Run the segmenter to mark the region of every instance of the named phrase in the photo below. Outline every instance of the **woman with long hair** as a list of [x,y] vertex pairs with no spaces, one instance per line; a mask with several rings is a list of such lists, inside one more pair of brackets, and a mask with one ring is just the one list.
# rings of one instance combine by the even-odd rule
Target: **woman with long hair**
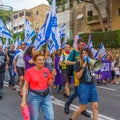
[[33,59],[32,58],[33,54],[35,51],[35,50],[34,46],[30,46],[26,48],[28,49],[25,50],[24,56],[25,66],[25,70],[26,70],[34,66],[36,64],[33,63]]
[[91,72],[92,68],[92,65],[88,62],[87,62],[86,58],[90,59],[92,58],[92,54],[90,50],[88,49],[90,48],[83,48],[81,52],[80,61],[76,62],[75,73],[75,74],[77,78],[80,82],[80,83],[77,90],[78,93],[80,106],[79,107],[74,113],[70,119],[71,120],[76,120],[79,115],[83,111],[86,109],[86,104],[87,106],[88,102],[91,102],[93,114],[93,120],[98,120],[98,96],[95,84],[94,83],[93,77]]

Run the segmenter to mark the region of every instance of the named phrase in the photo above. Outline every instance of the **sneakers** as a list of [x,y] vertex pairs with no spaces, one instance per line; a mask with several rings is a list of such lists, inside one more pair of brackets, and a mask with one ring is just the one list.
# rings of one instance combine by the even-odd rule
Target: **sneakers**
[[3,95],[2,97],[2,93],[0,93],[0,99],[2,99]]
[[69,114],[69,106],[71,106],[67,103],[65,103],[64,110],[65,113],[68,114]]
[[85,109],[81,114],[87,117],[91,117],[91,116]]

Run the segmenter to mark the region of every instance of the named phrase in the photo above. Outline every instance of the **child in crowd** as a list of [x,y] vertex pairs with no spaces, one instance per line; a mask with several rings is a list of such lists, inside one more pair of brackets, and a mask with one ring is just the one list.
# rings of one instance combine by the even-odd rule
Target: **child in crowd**
[[119,78],[120,74],[119,65],[117,64],[114,65],[115,77],[115,83],[118,84],[119,84]]

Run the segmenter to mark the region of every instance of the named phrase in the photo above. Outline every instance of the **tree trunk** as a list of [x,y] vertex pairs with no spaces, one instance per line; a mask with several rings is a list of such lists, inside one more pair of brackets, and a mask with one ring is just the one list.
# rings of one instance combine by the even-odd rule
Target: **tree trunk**
[[106,5],[107,19],[107,30],[110,31],[111,31],[112,27],[112,0],[106,0],[107,5]]
[[105,29],[102,17],[100,10],[97,5],[96,5],[94,0],[90,0],[93,2],[91,2],[96,10],[98,15],[101,27],[101,28],[104,33]]

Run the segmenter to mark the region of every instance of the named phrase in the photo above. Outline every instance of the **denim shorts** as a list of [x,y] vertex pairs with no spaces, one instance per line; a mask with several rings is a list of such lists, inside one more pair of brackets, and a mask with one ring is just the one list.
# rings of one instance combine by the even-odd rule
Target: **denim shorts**
[[77,93],[78,92],[79,99],[79,103],[82,104],[87,104],[89,102],[98,102],[98,94],[96,88],[97,87],[93,84],[90,84],[80,83],[80,86],[79,84],[77,91],[78,89]]

